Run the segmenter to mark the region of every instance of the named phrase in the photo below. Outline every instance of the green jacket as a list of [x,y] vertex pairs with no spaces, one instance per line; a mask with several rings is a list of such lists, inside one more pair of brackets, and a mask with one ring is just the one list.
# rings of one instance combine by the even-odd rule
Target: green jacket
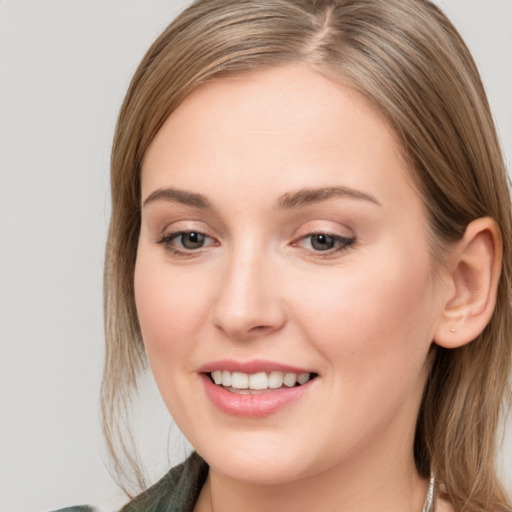
[[[194,451],[191,456],[182,464],[171,469],[161,480],[138,496],[122,508],[119,512],[192,512],[208,473],[207,463]],[[94,512],[98,509],[88,506],[76,506],[61,509],[54,512]]]

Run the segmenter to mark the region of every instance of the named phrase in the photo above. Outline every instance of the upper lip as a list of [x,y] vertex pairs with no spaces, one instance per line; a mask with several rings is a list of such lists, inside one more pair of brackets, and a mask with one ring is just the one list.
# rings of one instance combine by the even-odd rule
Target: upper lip
[[207,363],[199,368],[198,373],[210,373],[216,370],[235,372],[239,372],[249,374],[253,374],[261,372],[265,372],[280,371],[284,373],[295,373],[299,374],[304,373],[314,373],[311,370],[277,362],[262,360],[241,361],[227,360],[220,360]]

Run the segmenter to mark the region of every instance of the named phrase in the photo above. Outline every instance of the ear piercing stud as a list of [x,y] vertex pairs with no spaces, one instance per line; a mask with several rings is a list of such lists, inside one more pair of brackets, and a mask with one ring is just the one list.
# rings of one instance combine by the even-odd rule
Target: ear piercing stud
[[455,333],[456,331],[456,330],[453,326],[450,330],[451,333]]

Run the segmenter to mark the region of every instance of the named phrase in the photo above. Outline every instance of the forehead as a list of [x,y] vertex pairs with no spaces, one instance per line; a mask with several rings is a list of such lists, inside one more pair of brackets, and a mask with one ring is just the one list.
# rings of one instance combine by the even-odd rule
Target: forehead
[[268,187],[270,181],[278,194],[303,186],[340,185],[355,188],[367,187],[371,180],[376,188],[390,184],[390,170],[405,190],[409,185],[408,170],[395,134],[383,116],[359,93],[303,66],[293,65],[218,79],[195,89],[170,116],[157,134],[145,156],[142,175],[142,198],[160,186],[203,189],[199,192],[208,192],[218,180],[234,185],[240,193],[244,188]]

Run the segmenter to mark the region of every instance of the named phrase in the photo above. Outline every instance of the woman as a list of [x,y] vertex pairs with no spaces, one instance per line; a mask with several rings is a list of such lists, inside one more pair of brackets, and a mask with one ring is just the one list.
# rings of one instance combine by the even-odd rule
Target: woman
[[495,474],[496,431],[510,371],[512,328],[511,295],[511,216],[506,174],[493,123],[478,73],[463,41],[439,9],[426,0],[199,0],[176,19],[154,43],[137,70],[120,113],[112,155],[112,215],[105,275],[107,354],[103,392],[105,433],[120,473],[126,475],[116,443],[133,462],[127,439],[120,436],[128,403],[147,361],[170,413],[198,453],[122,509],[218,511],[287,510],[512,511],[512,507]]

